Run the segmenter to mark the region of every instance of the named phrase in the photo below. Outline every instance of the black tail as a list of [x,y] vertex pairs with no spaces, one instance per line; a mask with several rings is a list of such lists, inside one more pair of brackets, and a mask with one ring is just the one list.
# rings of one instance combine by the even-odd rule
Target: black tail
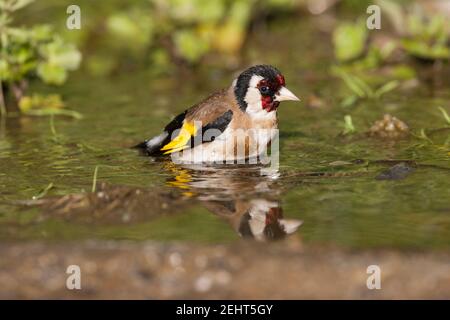
[[146,141],[145,141],[131,147],[131,149],[138,149],[139,153],[143,155],[148,155],[150,156],[147,149],[147,145]]
[[144,150],[147,149],[147,145],[145,140],[144,142],[142,142],[138,144],[131,147],[131,149],[140,149]]
[[162,147],[169,142],[170,142],[170,138],[167,132],[163,132],[163,133],[151,139],[147,140],[132,147],[133,148],[138,149],[142,152],[140,153],[150,156],[161,156],[164,154],[161,150]]
[[164,129],[163,133],[150,139],[136,145],[132,148],[140,149],[142,153],[151,156],[162,156],[164,155],[161,149],[163,146],[170,142],[172,133],[176,130],[182,127],[183,122],[187,111],[184,112],[175,117]]

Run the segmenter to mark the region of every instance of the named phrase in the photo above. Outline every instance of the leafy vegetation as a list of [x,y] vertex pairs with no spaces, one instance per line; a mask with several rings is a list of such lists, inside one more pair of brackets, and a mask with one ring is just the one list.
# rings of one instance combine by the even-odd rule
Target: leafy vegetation
[[448,60],[450,58],[449,37],[449,29],[448,18],[440,14],[428,15],[415,4],[407,9],[405,9],[398,3],[391,1],[381,0],[377,0],[377,2],[390,20],[400,38],[401,48],[408,54],[414,57],[432,61],[440,59]]
[[363,99],[379,99],[385,94],[394,90],[407,81],[418,77],[419,72],[415,72],[421,66],[415,63],[415,58],[431,61],[448,61],[450,56],[449,35],[450,31],[447,19],[438,14],[426,14],[423,9],[413,5],[405,9],[399,4],[393,1],[377,0],[376,4],[380,5],[382,12],[386,14],[392,28],[389,29],[389,23],[383,22],[383,30],[369,31],[361,18],[355,22],[345,21],[339,23],[337,28],[333,32],[333,40],[335,56],[338,66],[333,66],[332,71],[334,75],[342,79],[349,91],[342,99],[341,106],[351,106]]
[[71,117],[77,119],[81,119],[83,115],[78,112],[73,110],[65,109],[65,104],[61,99],[60,95],[56,94],[45,95],[39,94],[33,94],[30,96],[23,96],[20,100],[18,105],[21,112],[24,114],[35,116],[60,115]]
[[353,94],[350,95],[342,101],[342,106],[350,106],[357,102],[360,99],[379,99],[383,95],[393,90],[398,87],[400,81],[394,80],[388,81],[388,82],[375,89],[373,88],[366,82],[361,78],[355,75],[353,75],[340,68],[336,67],[333,70],[334,74],[341,78]]
[[[51,29],[50,25],[36,25],[30,28],[13,26],[13,17],[16,12],[30,4],[34,0],[0,0],[0,102],[2,114],[6,115],[7,105],[18,108],[25,113],[33,113],[35,109],[47,110],[43,114],[50,114],[52,110],[59,110],[63,106],[59,97],[52,96],[46,97],[38,96],[26,97],[29,81],[37,78],[47,84],[54,85],[61,85],[67,80],[68,72],[77,69],[81,61],[81,54],[73,45],[66,42]],[[45,107],[48,102],[52,107]]]
[[427,23],[424,17],[420,16],[412,15],[408,17],[408,22],[410,33],[407,37],[402,40],[402,45],[406,52],[416,57],[430,60],[443,59],[450,59],[450,49],[448,46],[448,37],[446,29],[446,18],[442,16],[435,16]]
[[71,33],[67,36],[72,38],[84,49],[89,49],[91,54],[86,57],[87,70],[92,74],[102,76],[126,69],[148,66],[152,74],[170,74],[178,65],[194,67],[213,54],[222,62],[235,61],[235,57],[241,50],[249,31],[249,27],[256,19],[260,22],[266,19],[263,12],[293,12],[295,7],[303,3],[302,0],[217,0],[213,1],[197,0],[156,0],[119,2],[112,0],[100,7],[91,1],[81,0],[79,4],[84,12],[95,11],[89,21],[85,23],[78,37]]

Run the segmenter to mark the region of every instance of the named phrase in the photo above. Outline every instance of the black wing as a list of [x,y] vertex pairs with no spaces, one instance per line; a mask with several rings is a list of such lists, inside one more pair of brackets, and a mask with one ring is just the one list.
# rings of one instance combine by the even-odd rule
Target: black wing
[[[157,136],[143,142],[134,147],[140,149],[149,156],[160,156],[168,153],[160,149],[172,141],[173,132],[181,128],[185,119],[187,110],[173,119],[165,128],[163,133]],[[213,121],[202,127],[201,130],[197,130],[198,134],[196,136],[192,136],[187,144],[192,148],[200,144],[214,141],[221,133],[223,133],[232,119],[233,112],[229,109]]]
[[202,130],[195,136],[191,138],[190,143],[191,148],[195,147],[195,146],[203,143],[210,142],[214,141],[220,134],[224,132],[228,125],[232,121],[233,114],[232,110],[228,110],[228,111],[224,113],[213,121],[202,127]]

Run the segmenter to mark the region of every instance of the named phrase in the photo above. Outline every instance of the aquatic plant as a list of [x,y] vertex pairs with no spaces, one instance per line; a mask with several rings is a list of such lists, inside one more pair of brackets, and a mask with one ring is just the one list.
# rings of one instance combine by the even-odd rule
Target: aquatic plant
[[[21,102],[27,91],[29,82],[36,78],[47,84],[56,85],[61,85],[67,80],[68,72],[77,69],[81,60],[81,54],[73,45],[63,41],[61,37],[56,34],[49,25],[36,25],[32,27],[18,27],[13,25],[13,17],[16,12],[35,0],[0,0],[0,104],[3,116],[8,110],[15,108],[25,113],[37,108],[34,102],[34,107],[30,107],[30,101]],[[47,108],[43,106],[50,114],[52,110],[59,110],[60,108]]]
[[343,80],[352,93],[343,99],[342,106],[349,106],[361,99],[376,99],[400,86],[401,81],[413,79],[417,77],[415,69],[419,68],[421,64],[413,64],[410,57],[431,61],[446,60],[450,59],[449,32],[448,19],[438,13],[429,13],[421,6],[416,3],[405,8],[400,4],[393,1],[377,0],[374,2],[381,7],[392,27],[384,29],[382,33],[369,31],[363,21],[362,17],[355,22],[346,21],[340,22],[333,32],[333,40],[335,56],[340,68],[333,67],[332,72]]
[[348,22],[344,22],[338,25],[334,31],[332,36],[333,40],[335,56],[339,61],[344,62],[351,61],[358,58],[362,56],[365,50],[368,37],[368,31],[363,20],[359,19],[356,23]]
[[[433,144],[434,144],[433,142],[428,136],[425,128],[421,128],[419,132],[417,133],[412,133],[413,136],[418,139],[426,141],[426,143]],[[420,145],[420,147],[423,147],[425,145]]]
[[394,80],[389,81],[377,88],[373,88],[365,81],[361,78],[346,71],[338,67],[334,67],[332,70],[334,74],[342,79],[347,86],[352,92],[352,94],[346,97],[340,104],[345,107],[355,104],[358,100],[363,99],[379,99],[385,94],[393,90],[398,87],[400,81]]
[[446,29],[447,19],[441,15],[434,16],[427,22],[424,17],[417,15],[412,15],[408,17],[409,33],[401,42],[404,49],[407,53],[415,57],[431,60],[444,59],[450,59],[450,49],[448,45],[448,35]]
[[356,128],[354,127],[353,122],[351,115],[345,115],[344,120],[344,129],[342,133],[344,135],[346,135],[351,134],[356,132]]
[[376,2],[386,14],[391,23],[394,27],[397,34],[400,38],[401,47],[408,55],[425,60],[448,60],[450,57],[449,34],[450,30],[449,27],[448,18],[441,14],[427,14],[426,11],[416,4],[406,9],[400,4],[393,1],[380,0],[376,0]]
[[68,116],[77,119],[81,119],[83,115],[78,112],[73,110],[65,109],[65,104],[62,99],[60,95],[56,94],[43,95],[41,94],[33,94],[29,96],[23,96],[20,100],[18,105],[21,112],[28,115],[36,116],[59,115]]
[[397,42],[393,39],[384,39],[382,44],[373,41],[363,19],[359,18],[356,22],[344,21],[338,24],[337,28],[333,30],[332,37],[335,57],[340,64],[345,65],[348,69],[357,70],[370,70],[378,68],[387,62],[398,46]]
[[346,85],[350,90],[351,94],[345,97],[340,105],[345,106],[350,106],[355,104],[358,100],[367,99],[378,99],[383,95],[393,90],[398,87],[400,79],[407,79],[415,76],[415,72],[406,65],[401,64],[394,66],[390,65],[390,73],[377,75],[378,70],[387,63],[390,57],[397,48],[396,41],[389,40],[382,45],[370,41],[368,29],[362,19],[359,19],[356,23],[346,22],[341,23],[333,32],[333,41],[336,59],[340,66],[333,65],[331,69],[332,73],[343,80]]
[[51,182],[44,188],[38,192],[38,194],[32,197],[32,200],[37,200],[42,198],[46,196],[50,190],[54,187],[54,184]]
[[441,112],[444,118],[447,123],[447,125],[449,125],[450,127],[450,117],[444,108],[440,107],[437,108],[441,111]]

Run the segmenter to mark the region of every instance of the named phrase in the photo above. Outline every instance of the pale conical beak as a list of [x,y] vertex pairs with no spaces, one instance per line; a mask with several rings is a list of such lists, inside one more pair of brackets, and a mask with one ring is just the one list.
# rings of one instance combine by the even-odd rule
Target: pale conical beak
[[282,86],[280,90],[275,94],[275,100],[280,102],[283,101],[290,101],[288,100],[295,101],[299,101],[300,99],[296,96],[289,90],[286,87]]

